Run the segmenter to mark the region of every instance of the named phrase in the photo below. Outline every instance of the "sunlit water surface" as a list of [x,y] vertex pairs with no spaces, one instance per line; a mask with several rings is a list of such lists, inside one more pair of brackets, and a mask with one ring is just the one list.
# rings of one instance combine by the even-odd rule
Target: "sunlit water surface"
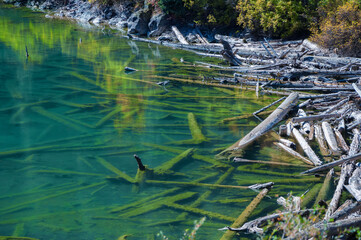
[[[195,61],[215,62],[219,60],[205,59],[191,53],[124,39],[108,29],[93,28],[64,20],[46,19],[43,13],[0,5],[0,165],[0,236],[24,236],[47,240],[80,239],[116,239],[125,234],[133,235],[128,239],[157,239],[156,234],[161,231],[171,239],[179,239],[185,229],[192,229],[194,220],[200,220],[206,212],[196,213],[197,208],[210,213],[205,223],[197,233],[197,239],[219,239],[223,233],[217,229],[230,224],[258,193],[250,190],[186,186],[171,184],[167,181],[191,182],[203,178],[203,183],[216,183],[228,185],[247,185],[263,182],[274,181],[276,186],[257,208],[250,218],[263,215],[276,209],[276,195],[284,195],[291,190],[298,195],[313,186],[315,180],[297,177],[293,173],[299,172],[300,168],[263,165],[237,165],[213,159],[220,148],[228,146],[240,138],[259,122],[252,117],[224,124],[220,121],[224,118],[248,114],[274,101],[278,96],[262,95],[257,99],[254,92],[212,87],[172,81],[164,87],[154,84],[165,79],[160,77],[202,78],[219,72],[193,67]],[[195,155],[184,159],[166,174],[147,176],[148,180],[159,180],[166,183],[130,183],[136,180],[137,166],[132,154],[137,154],[149,168],[155,168],[191,148],[196,149]],[[246,158],[299,163],[274,147],[272,138],[264,138],[246,152]],[[189,141],[192,137],[188,122],[188,113],[193,113],[207,141],[200,144]],[[127,66],[139,70],[129,74],[123,69]],[[129,175],[129,181],[115,178],[122,174]],[[210,217],[212,213],[219,213],[224,217]],[[212,166],[213,160],[224,165]],[[219,180],[224,174],[229,174],[223,181]],[[27,60],[25,46],[30,56]]]

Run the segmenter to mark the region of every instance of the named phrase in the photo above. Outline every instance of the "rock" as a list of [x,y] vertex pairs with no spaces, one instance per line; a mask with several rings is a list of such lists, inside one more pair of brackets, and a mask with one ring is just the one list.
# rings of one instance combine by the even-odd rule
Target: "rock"
[[149,29],[150,33],[149,31],[148,37],[153,37],[160,36],[166,29],[169,25],[168,16],[164,14],[158,14],[153,16],[152,16],[148,25]]
[[128,25],[128,34],[135,34],[141,36],[147,35],[147,34],[149,30],[148,24],[151,17],[151,11],[150,11],[146,9],[142,9],[132,14],[129,18],[127,23]]

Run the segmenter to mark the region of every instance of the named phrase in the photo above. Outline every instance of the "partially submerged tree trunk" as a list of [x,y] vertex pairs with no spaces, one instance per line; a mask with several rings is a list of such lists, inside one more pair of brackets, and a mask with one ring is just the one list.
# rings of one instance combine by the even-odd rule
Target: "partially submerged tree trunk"
[[239,155],[240,151],[247,146],[252,143],[261,136],[270,130],[271,130],[274,125],[281,121],[286,114],[294,107],[295,107],[298,101],[298,93],[291,93],[278,108],[261,123],[256,127],[249,133],[244,137],[221,153],[216,156],[220,158],[225,158],[233,156]]

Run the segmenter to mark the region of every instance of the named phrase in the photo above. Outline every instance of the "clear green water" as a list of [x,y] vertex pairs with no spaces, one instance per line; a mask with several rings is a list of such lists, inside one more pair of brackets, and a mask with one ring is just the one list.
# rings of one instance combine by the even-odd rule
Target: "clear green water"
[[[132,154],[138,154],[149,168],[154,168],[166,162],[188,148],[197,148],[196,154],[214,161],[215,149],[232,144],[257,124],[257,120],[251,118],[225,124],[219,122],[225,118],[250,113],[270,103],[279,97],[263,95],[257,100],[254,92],[222,89],[172,81],[165,89],[154,83],[164,80],[153,76],[171,76],[178,74],[195,77],[210,74],[209,70],[192,67],[194,61],[216,61],[211,59],[204,59],[191,53],[123,39],[108,30],[103,31],[63,20],[46,19],[42,13],[0,5],[0,165],[0,235],[26,236],[42,239],[116,239],[123,234],[132,234],[131,239],[155,239],[156,233],[162,230],[170,239],[179,239],[185,228],[192,228],[194,220],[199,220],[203,214],[189,213],[164,205],[154,206],[170,197],[183,193],[194,192],[194,197],[175,202],[184,206],[190,206],[236,218],[258,193],[248,190],[214,189],[187,186],[176,189],[171,185],[144,184],[140,186],[122,181],[112,181],[107,178],[117,176],[103,164],[100,158],[131,177],[135,177],[138,168]],[[233,171],[221,184],[246,185],[275,180],[276,186],[255,211],[252,218],[265,214],[275,209],[275,195],[285,194],[290,191],[301,193],[313,185],[314,181],[301,182],[302,178],[292,176],[292,172],[300,172],[297,168],[262,165],[244,165]],[[204,183],[214,183],[233,165],[224,161],[227,166],[216,167],[194,155],[175,168],[176,174],[152,178],[157,180],[190,182],[203,177],[210,176]],[[273,147],[272,140],[265,138],[246,152],[246,158],[298,163]],[[228,220],[207,217],[205,225],[197,232],[198,239],[219,239],[222,233],[216,229],[232,223]],[[193,112],[203,132],[210,141],[200,144],[179,144],[181,140],[192,139],[186,115]],[[143,199],[147,200],[135,208],[129,208],[119,212],[111,211]],[[129,75],[124,73],[125,65],[140,70]],[[240,199],[239,203],[223,204],[215,200]],[[150,197],[170,189],[174,190],[166,195]],[[201,196],[207,196],[196,205],[192,204]],[[25,45],[31,57],[26,60]],[[171,147],[170,151],[159,146]]]

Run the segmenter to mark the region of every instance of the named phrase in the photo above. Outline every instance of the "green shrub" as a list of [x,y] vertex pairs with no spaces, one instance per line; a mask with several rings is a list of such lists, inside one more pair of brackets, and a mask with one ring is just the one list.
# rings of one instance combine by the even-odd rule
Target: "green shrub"
[[283,0],[239,0],[237,7],[239,14],[237,21],[240,26],[248,28],[257,34],[267,34],[268,36],[285,38],[294,36],[308,30],[308,26],[309,12],[307,15],[308,8],[299,1]]
[[326,16],[323,18],[321,18],[319,29],[314,29],[311,39],[322,46],[327,48],[334,49],[337,53],[345,56],[360,57],[361,55],[361,11],[359,3],[355,1],[348,1],[338,7],[336,11],[328,11]]
[[165,13],[178,17],[184,16],[185,12],[186,14],[186,9],[184,6],[184,2],[181,0],[159,0],[158,4],[159,6],[162,10]]

